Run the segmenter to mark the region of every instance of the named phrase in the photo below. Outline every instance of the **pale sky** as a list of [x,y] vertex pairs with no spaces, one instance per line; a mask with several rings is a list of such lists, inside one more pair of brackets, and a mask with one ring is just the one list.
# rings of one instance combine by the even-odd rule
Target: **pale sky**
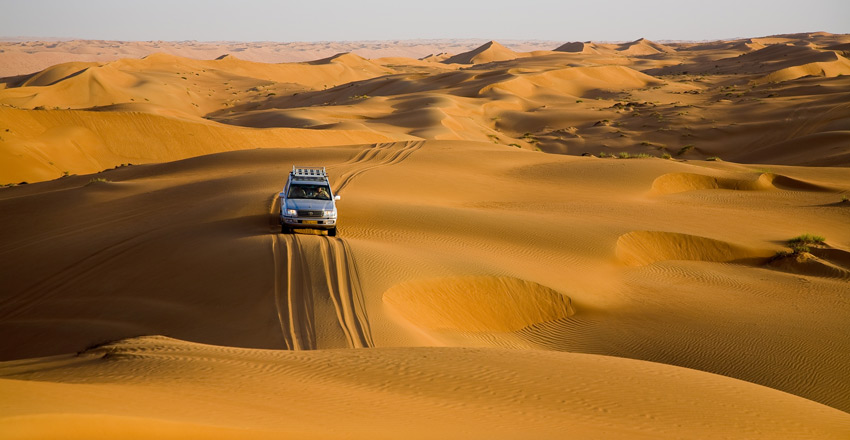
[[224,41],[328,41],[475,38],[502,40],[603,41],[626,41],[643,37],[652,40],[709,40],[816,31],[850,34],[850,0],[776,0],[770,1],[724,0],[702,1],[672,0],[547,1],[537,0],[413,0],[310,0],[290,1],[248,0],[0,0],[0,37],[50,37],[111,40]]

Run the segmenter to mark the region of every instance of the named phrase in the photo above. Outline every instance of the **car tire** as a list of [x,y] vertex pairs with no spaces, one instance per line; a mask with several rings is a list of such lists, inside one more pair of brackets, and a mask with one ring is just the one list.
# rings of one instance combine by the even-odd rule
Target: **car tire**
[[284,225],[281,225],[281,233],[284,234],[291,234],[292,232],[291,228],[288,227]]
[[331,237],[335,237],[337,234],[337,229],[335,228],[331,228],[333,229],[329,229],[327,235]]

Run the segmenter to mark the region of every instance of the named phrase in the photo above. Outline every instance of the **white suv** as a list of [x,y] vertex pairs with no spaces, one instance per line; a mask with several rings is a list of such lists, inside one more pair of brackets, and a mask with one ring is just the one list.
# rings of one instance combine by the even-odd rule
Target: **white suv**
[[335,201],[340,200],[340,196],[333,195],[324,167],[313,167],[293,166],[293,170],[289,175],[286,185],[279,194],[281,233],[291,233],[293,229],[320,229],[327,230],[329,236],[336,236],[337,212]]

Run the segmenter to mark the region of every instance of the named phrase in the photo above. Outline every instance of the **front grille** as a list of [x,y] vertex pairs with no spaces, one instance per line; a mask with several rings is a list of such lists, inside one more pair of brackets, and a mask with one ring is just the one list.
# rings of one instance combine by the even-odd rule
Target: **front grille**
[[323,215],[323,211],[319,210],[298,210],[297,213],[299,217],[322,217]]

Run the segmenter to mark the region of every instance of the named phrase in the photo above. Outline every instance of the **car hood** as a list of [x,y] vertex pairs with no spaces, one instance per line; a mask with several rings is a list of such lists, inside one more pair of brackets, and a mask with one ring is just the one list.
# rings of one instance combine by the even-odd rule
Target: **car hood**
[[287,209],[306,210],[330,210],[334,209],[334,203],[330,200],[298,199],[289,199],[286,201]]

